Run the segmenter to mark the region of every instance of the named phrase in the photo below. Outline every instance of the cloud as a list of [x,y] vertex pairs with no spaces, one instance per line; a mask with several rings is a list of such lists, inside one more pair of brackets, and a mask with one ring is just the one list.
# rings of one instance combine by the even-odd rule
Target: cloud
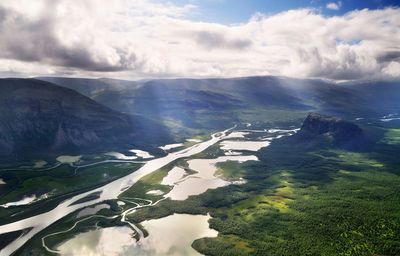
[[[114,4],[103,0],[96,1],[92,0],[86,0],[71,6],[70,1],[63,0],[59,1],[43,0],[35,1],[36,5],[23,0],[5,0],[0,5],[0,31],[3,38],[0,42],[0,57],[28,62],[35,62],[70,68],[82,69],[87,71],[106,72],[113,72],[138,68],[141,64],[127,42],[118,42],[118,38],[112,39],[107,38],[108,34],[115,34],[112,30],[124,29],[125,24],[119,20],[127,16],[141,16],[145,17],[150,13],[167,16],[180,17],[195,6],[187,5],[181,8],[173,6],[170,4],[164,5],[138,0],[131,4],[126,1],[114,1]],[[111,23],[104,22],[105,17],[111,19]],[[121,8],[128,7],[128,11]],[[126,14],[117,14],[121,12]]]
[[377,61],[381,63],[390,62],[395,61],[400,62],[400,48],[396,50],[389,50],[384,52],[377,57]]
[[295,77],[312,77],[341,80],[400,77],[398,70],[400,59],[400,18],[400,10],[395,8],[376,10],[367,9],[350,12],[342,16],[327,17],[312,9],[291,10],[268,16],[261,14],[256,14],[244,23],[228,25],[190,20],[192,12],[197,10],[193,5],[179,6],[146,0],[85,0],[74,2],[67,0],[1,0],[0,5],[0,75],[10,74],[14,76],[59,75],[93,77],[108,77],[134,79],[157,77],[228,77],[258,75],[279,75]]
[[136,59],[134,53],[125,52],[125,49],[118,46],[104,45],[98,46],[104,42],[96,42],[94,35],[87,37],[82,36],[78,42],[68,42],[69,37],[74,35],[60,36],[57,35],[57,31],[63,33],[63,27],[59,24],[57,15],[51,11],[58,8],[56,1],[52,2],[48,1],[45,10],[37,17],[33,18],[15,10],[5,8],[0,6],[0,13],[3,13],[0,23],[0,29],[2,36],[0,43],[0,56],[4,58],[28,62],[36,62],[72,68],[76,68],[91,71],[103,71],[107,72],[123,70],[133,66]]
[[219,32],[213,31],[197,31],[199,32],[194,32],[194,39],[199,45],[203,46],[208,49],[218,48],[225,49],[234,49],[241,50],[246,48],[250,46],[252,43],[250,39],[239,39],[241,38],[231,39],[227,38],[224,34]]
[[326,7],[327,9],[336,10],[336,11],[339,10],[342,4],[340,0],[338,3],[336,3],[332,2],[327,4]]

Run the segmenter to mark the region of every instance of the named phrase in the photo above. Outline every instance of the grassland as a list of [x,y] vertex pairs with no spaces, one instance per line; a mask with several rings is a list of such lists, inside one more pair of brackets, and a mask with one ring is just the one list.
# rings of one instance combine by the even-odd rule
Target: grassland
[[385,134],[385,136],[382,141],[382,142],[393,145],[397,145],[400,144],[400,129],[389,129]]

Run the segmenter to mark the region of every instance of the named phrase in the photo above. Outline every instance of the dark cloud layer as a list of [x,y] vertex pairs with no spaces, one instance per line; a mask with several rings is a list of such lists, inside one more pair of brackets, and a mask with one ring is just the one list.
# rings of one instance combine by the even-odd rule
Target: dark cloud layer
[[112,72],[126,70],[134,66],[136,59],[136,55],[127,53],[122,49],[114,48],[115,52],[119,57],[118,63],[110,63],[109,61],[96,58],[90,50],[91,45],[80,44],[76,44],[72,46],[66,46],[55,34],[57,28],[56,23],[57,21],[52,12],[57,5],[51,4],[48,8],[47,12],[43,13],[39,18],[33,20],[24,16],[23,14],[7,9],[0,7],[0,33],[3,37],[0,41],[0,58],[12,59],[29,62],[38,62],[47,64],[72,68],[76,68],[89,71],[108,72]]
[[377,61],[380,63],[384,63],[394,61],[400,62],[400,50],[394,50],[392,51],[388,51],[384,53],[377,57]]

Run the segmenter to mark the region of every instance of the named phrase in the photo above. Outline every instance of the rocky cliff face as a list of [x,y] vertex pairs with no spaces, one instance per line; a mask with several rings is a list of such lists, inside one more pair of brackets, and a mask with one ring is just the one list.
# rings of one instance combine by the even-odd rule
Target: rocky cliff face
[[361,149],[366,146],[366,139],[363,132],[361,128],[355,124],[351,122],[343,120],[338,118],[326,116],[315,113],[310,113],[307,117],[303,123],[302,127],[298,134],[298,137],[304,139],[315,139],[323,137],[331,138],[334,144],[342,148],[351,150],[356,149],[356,150]]
[[[140,117],[135,117],[112,110],[70,89],[57,86],[53,84],[33,79],[0,79],[0,154],[8,154],[12,152],[36,149],[51,149],[55,150],[69,148],[81,148],[96,145],[112,145],[124,143],[130,144],[150,142],[168,136],[165,129],[159,125]],[[158,131],[157,136],[150,134],[154,131]]]

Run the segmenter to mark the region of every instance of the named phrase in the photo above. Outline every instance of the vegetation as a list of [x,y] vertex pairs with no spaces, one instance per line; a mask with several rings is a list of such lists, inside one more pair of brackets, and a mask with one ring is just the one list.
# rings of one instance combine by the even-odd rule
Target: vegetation
[[25,232],[23,231],[13,231],[15,232],[11,232],[3,234],[0,235],[0,250],[6,246],[11,242],[22,235]]
[[[208,191],[198,196],[190,196],[186,201],[176,201],[166,200],[154,207],[141,209],[129,217],[133,222],[140,222],[146,219],[159,218],[174,213],[187,213],[198,214],[211,213],[210,227],[219,231],[218,238],[203,238],[195,241],[192,246],[200,252],[209,255],[379,255],[398,255],[400,251],[400,187],[399,166],[386,154],[400,149],[398,145],[378,143],[372,152],[353,152],[335,149],[323,143],[316,143],[306,146],[297,144],[292,138],[285,138],[258,152],[259,162],[240,164],[227,162],[219,165],[221,175],[235,179],[242,176],[249,182],[240,186],[230,186]],[[219,150],[212,148],[201,154],[208,157]],[[379,131],[373,137],[383,133]]]
[[384,143],[392,144],[397,145],[395,144],[400,144],[400,129],[390,129],[386,132],[385,136],[386,135],[384,139],[383,140]]
[[71,205],[75,205],[90,201],[96,200],[96,199],[100,198],[100,196],[102,192],[100,190],[99,192],[95,192],[90,194],[89,195],[78,200],[70,204]]
[[105,163],[105,164],[82,168],[75,172],[75,168],[65,164],[51,170],[45,171],[6,171],[2,172],[2,177],[7,177],[7,186],[2,184],[1,192],[5,195],[0,198],[0,203],[16,201],[21,199],[26,195],[35,195],[39,198],[42,194],[47,194],[47,199],[40,200],[28,205],[16,207],[0,208],[0,223],[7,223],[48,211],[55,207],[62,201],[72,196],[101,186],[138,169],[142,164],[122,163]]
[[163,194],[168,193],[172,188],[172,187],[160,184],[162,180],[168,173],[168,172],[171,169],[163,168],[145,176],[128,189],[118,196],[121,198],[140,198],[152,200],[159,200],[164,196],[160,195],[148,194],[146,193],[153,190],[155,191],[159,190],[163,192]]
[[216,175],[221,175],[225,180],[236,181],[237,181],[245,175],[245,170],[241,167],[243,164],[233,161],[228,161],[224,162],[218,163],[216,165],[218,168],[218,172],[217,170]]
[[[400,255],[400,167],[397,153],[400,149],[400,145],[389,141],[396,140],[397,134],[382,128],[376,127],[367,130],[369,137],[374,143],[369,152],[352,152],[336,148],[324,140],[307,143],[300,143],[292,137],[273,141],[271,145],[255,153],[260,161],[253,161],[240,164],[235,162],[226,162],[218,164],[218,174],[230,180],[246,179],[247,183],[218,188],[182,201],[164,200],[153,206],[139,209],[133,214],[127,216],[128,220],[134,223],[139,223],[145,220],[164,217],[176,213],[201,214],[211,213],[210,227],[218,231],[219,235],[215,238],[202,238],[193,242],[192,246],[198,251],[207,255],[384,255]],[[174,161],[163,168],[142,178],[133,186],[120,195],[120,199],[138,197],[157,201],[163,196],[146,194],[151,190],[160,190],[167,194],[171,187],[159,184],[173,166],[179,166],[190,172],[187,163],[188,159]],[[70,228],[76,220],[75,214],[71,214],[40,233],[18,252],[22,255],[46,255],[40,244],[40,238],[46,234]],[[94,217],[79,224],[73,231],[57,236],[49,237],[46,241],[52,247],[80,232],[88,231],[96,225],[104,227],[114,225],[124,225],[117,219],[107,219]],[[133,206],[126,200],[126,205],[119,207],[114,200],[110,200],[111,209],[103,209],[98,213],[104,216],[113,216]],[[214,158],[223,154],[217,144],[191,158]]]
[[81,168],[76,171],[76,168],[65,164],[51,170],[39,172],[34,170],[28,171],[10,171],[2,172],[2,176],[8,177],[7,182],[10,185],[2,190],[3,194],[0,200],[0,202],[4,202],[17,201],[26,195],[30,195],[34,194],[38,197],[43,194],[50,193],[50,196],[62,195],[73,191],[96,185],[102,183],[107,183],[115,179],[128,174],[139,168],[142,164],[122,163],[104,163],[106,164],[91,166],[92,167]]
[[[111,208],[109,209],[102,209],[95,215],[76,218],[77,212],[72,213],[37,234],[34,239],[31,240],[22,247],[15,253],[18,255],[28,255],[30,256],[55,255],[45,250],[45,249],[42,245],[42,237],[46,236],[45,241],[47,247],[54,250],[63,242],[73,238],[77,234],[90,231],[100,227],[101,228],[120,226],[126,225],[120,221],[120,218],[112,218],[109,216],[113,216],[121,210],[119,208],[117,212]],[[70,230],[78,220],[79,222],[74,229]],[[50,235],[61,231],[67,231],[58,234]]]

